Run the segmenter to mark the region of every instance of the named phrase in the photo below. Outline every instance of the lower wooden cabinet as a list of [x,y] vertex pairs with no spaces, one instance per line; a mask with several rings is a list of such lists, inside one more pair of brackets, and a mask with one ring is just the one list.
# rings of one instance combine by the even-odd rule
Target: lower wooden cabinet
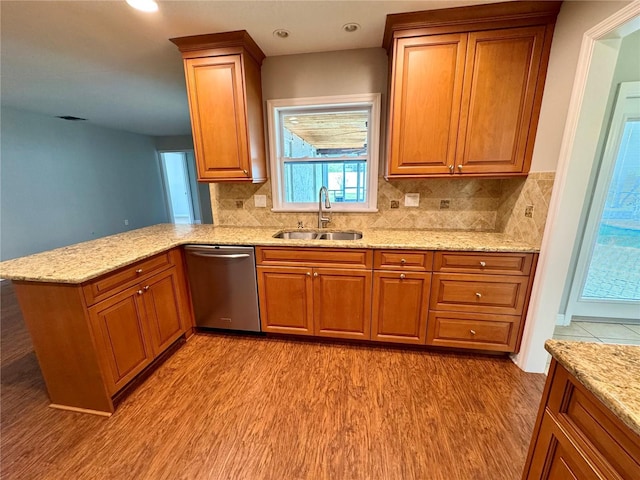
[[257,267],[257,274],[261,322],[262,330],[266,332],[308,335],[313,335],[313,313],[312,306],[313,288],[311,274],[311,269],[302,267]]
[[414,344],[424,344],[426,339],[428,304],[431,277],[430,273],[391,271],[374,271],[372,331],[371,338],[378,341]]
[[339,249],[307,249],[256,247],[258,287],[262,330],[266,332],[308,335],[350,339],[369,339],[371,316],[372,254],[369,250]]
[[640,479],[640,437],[613,414],[609,409],[553,358],[550,368],[523,475],[523,480],[556,479]]
[[30,334],[53,407],[93,413],[108,414],[114,412],[113,397],[147,366],[180,337],[191,333],[193,322],[180,249],[174,249],[123,268],[81,285],[22,282],[14,282],[17,296]]
[[91,307],[89,313],[94,332],[100,340],[97,347],[105,365],[105,369],[111,373],[106,376],[107,387],[110,394],[117,392],[178,338],[184,334],[184,321],[185,301],[181,292],[175,267],[149,279]]

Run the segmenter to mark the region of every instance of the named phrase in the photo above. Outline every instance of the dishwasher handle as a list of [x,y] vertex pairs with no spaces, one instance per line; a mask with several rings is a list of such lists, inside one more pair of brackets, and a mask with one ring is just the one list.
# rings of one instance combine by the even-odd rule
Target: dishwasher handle
[[236,259],[241,258],[246,258],[251,256],[248,254],[218,254],[208,253],[197,251],[189,251],[188,254],[191,255],[203,257],[220,258]]

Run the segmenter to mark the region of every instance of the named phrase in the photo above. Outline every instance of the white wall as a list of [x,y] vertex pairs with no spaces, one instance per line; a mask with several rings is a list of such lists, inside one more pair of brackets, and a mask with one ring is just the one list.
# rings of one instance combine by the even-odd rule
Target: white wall
[[628,4],[630,2],[606,1],[564,1],[558,16],[553,39],[538,128],[530,172],[555,171],[557,166],[563,134],[581,46],[584,33],[601,21]]
[[[1,113],[0,216],[0,258],[4,260],[167,221],[167,215],[161,187],[160,172],[153,138],[94,126],[86,122],[72,122],[14,109],[3,107]],[[126,218],[129,222],[128,226],[123,225]]]

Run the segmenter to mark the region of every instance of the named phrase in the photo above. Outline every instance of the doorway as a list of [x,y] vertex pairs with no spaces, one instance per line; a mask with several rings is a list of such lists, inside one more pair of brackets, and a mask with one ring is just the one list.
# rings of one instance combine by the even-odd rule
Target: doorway
[[178,224],[191,224],[195,223],[195,218],[193,206],[194,202],[191,192],[186,157],[186,152],[160,152],[160,159],[164,189],[171,223]]

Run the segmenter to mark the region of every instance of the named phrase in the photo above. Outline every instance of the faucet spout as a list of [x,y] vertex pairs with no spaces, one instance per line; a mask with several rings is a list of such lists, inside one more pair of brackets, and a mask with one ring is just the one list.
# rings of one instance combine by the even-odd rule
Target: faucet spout
[[325,198],[324,207],[327,210],[331,208],[331,204],[329,198],[327,187],[322,186],[319,191],[319,196],[318,219],[318,228],[325,228],[327,223],[328,223],[332,220],[328,217],[323,216],[323,207],[322,196],[324,191]]

